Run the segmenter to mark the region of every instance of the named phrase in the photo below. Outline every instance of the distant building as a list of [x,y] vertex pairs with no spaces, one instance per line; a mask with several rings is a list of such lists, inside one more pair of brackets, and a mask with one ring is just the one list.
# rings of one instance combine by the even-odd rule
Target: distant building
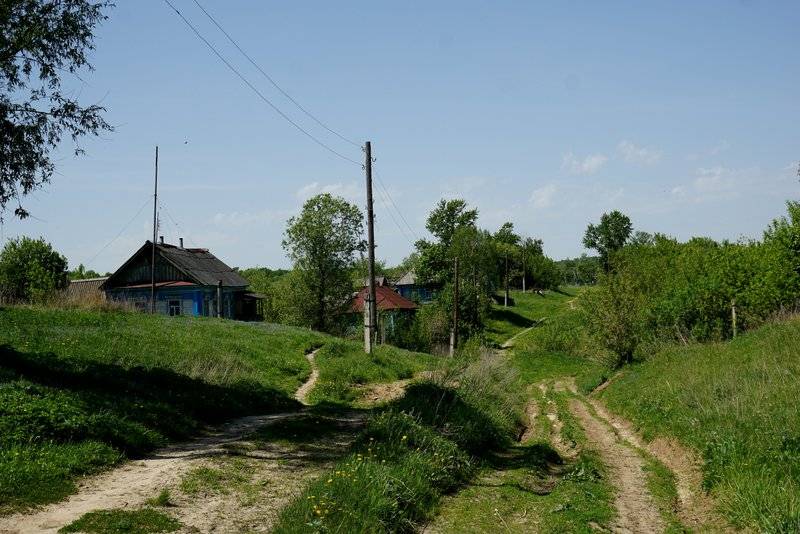
[[[404,320],[413,317],[418,305],[402,296],[386,285],[376,285],[375,292],[378,314],[378,327],[382,341],[386,343],[387,337],[394,336],[396,329],[402,324]],[[350,313],[357,317],[363,317],[364,311],[364,304],[369,295],[369,288],[365,287],[353,296],[350,305]]]
[[101,289],[102,284],[107,280],[107,277],[98,277],[100,278],[77,279],[69,281],[67,286],[64,291],[65,296],[72,301],[93,301],[105,299],[105,294]]
[[[260,320],[262,296],[248,291],[249,282],[237,272],[225,264],[206,249],[200,248],[185,248],[178,246],[164,243],[163,239],[156,245],[155,278],[155,294],[156,312],[163,315],[218,316],[231,319],[248,320]],[[122,266],[102,283],[100,288],[109,300],[127,303],[142,311],[149,311],[151,307],[151,263],[153,244],[147,240]]]
[[431,286],[418,284],[416,275],[413,271],[409,271],[402,277],[393,284],[393,286],[397,292],[406,299],[417,302],[424,303],[431,302],[435,298],[437,293],[436,289]]

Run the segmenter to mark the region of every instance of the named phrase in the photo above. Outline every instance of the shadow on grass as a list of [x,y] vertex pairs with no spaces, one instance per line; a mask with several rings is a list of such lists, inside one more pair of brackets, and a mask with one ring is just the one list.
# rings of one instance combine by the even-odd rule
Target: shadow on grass
[[533,320],[523,316],[512,310],[508,309],[499,309],[495,308],[491,310],[490,319],[493,321],[503,322],[508,323],[515,327],[522,328],[527,328],[532,326],[537,322]]
[[136,367],[126,368],[118,365],[62,358],[50,353],[22,353],[8,346],[0,346],[0,381],[8,383],[0,396],[6,406],[1,410],[11,417],[1,430],[4,442],[35,441],[72,442],[89,439],[108,443],[130,455],[141,455],[169,440],[185,439],[207,424],[216,424],[234,417],[300,409],[301,405],[278,390],[253,382],[239,382],[227,385],[215,385],[165,369]]

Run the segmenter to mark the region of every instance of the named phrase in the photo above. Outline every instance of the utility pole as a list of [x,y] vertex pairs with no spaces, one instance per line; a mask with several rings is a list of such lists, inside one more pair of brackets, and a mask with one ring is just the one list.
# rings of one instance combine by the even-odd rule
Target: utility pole
[[522,289],[523,293],[526,293],[526,266],[527,254],[523,252],[523,260],[522,281]]
[[506,252],[505,257],[505,277],[504,275],[505,283],[504,307],[508,307],[509,295],[509,280],[508,257],[508,252]]
[[365,153],[365,162],[367,205],[368,243],[368,274],[369,278],[368,283],[369,293],[368,297],[369,301],[364,304],[368,307],[368,322],[365,322],[365,352],[372,354],[373,346],[376,341],[377,314],[374,265],[375,261],[374,254],[375,250],[374,237],[374,217],[373,206],[371,142],[366,140],[364,149]]
[[158,174],[158,160],[159,150],[157,145],[155,148],[155,169],[154,190],[153,213],[153,236],[152,243],[151,266],[151,313],[156,314],[156,300],[155,302],[156,284],[155,278],[156,244],[157,228],[158,224],[157,217]]
[[458,344],[459,307],[459,261],[457,256],[454,261],[454,286],[453,321],[453,326],[451,331],[450,348],[450,356],[454,357]]

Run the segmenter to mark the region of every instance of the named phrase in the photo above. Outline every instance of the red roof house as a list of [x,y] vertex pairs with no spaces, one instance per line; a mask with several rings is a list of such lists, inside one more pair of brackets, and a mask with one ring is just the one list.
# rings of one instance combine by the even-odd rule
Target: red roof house
[[[405,298],[387,286],[383,285],[376,285],[375,289],[378,309],[380,311],[411,310],[418,308],[417,304]],[[351,301],[350,310],[353,313],[363,313],[364,307],[364,302],[367,298],[369,293],[369,288],[365,287],[356,294]]]

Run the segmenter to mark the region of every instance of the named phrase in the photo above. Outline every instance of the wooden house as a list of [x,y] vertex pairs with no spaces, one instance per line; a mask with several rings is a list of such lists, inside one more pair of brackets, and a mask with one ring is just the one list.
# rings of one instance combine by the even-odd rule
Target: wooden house
[[[157,313],[173,316],[183,315],[220,317],[243,320],[256,320],[260,318],[261,296],[248,291],[249,282],[236,271],[225,264],[206,249],[200,248],[183,248],[182,243],[178,246],[164,243],[162,239],[155,247],[155,308]],[[127,303],[143,311],[151,310],[151,273],[153,246],[151,241],[147,241],[121,267],[103,282],[100,288],[110,300]]]
[[402,277],[393,284],[394,289],[404,298],[415,302],[424,303],[430,302],[436,298],[437,294],[437,289],[429,285],[418,284],[416,275],[413,271],[409,271]]

